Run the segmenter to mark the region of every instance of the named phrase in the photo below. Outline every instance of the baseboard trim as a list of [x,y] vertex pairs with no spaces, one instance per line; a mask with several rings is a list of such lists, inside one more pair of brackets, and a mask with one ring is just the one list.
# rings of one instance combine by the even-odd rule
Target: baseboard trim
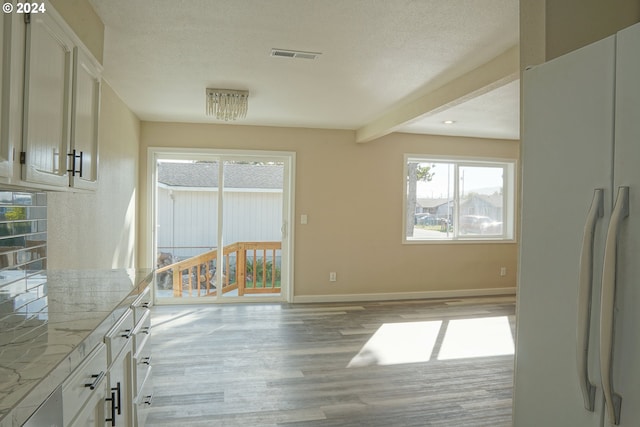
[[397,293],[380,293],[358,294],[307,295],[293,296],[293,303],[314,303],[337,302],[354,302],[377,301],[400,300],[431,299],[478,297],[506,295],[514,295],[516,292],[516,287],[511,288],[494,288],[442,291],[405,292]]

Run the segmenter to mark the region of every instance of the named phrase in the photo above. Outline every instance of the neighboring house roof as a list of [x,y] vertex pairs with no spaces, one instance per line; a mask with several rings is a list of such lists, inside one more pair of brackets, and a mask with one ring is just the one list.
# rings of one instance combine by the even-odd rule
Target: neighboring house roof
[[417,199],[417,203],[420,207],[427,208],[434,208],[442,205],[447,203],[448,202],[452,202],[452,199],[442,198],[437,198],[433,199],[429,198],[419,198]]
[[[283,165],[273,164],[253,164],[229,163],[224,165],[224,179],[226,188],[283,189]],[[178,163],[158,162],[158,182],[173,187],[201,187],[218,188],[218,162]]]
[[477,200],[484,202],[489,205],[500,208],[503,206],[503,196],[500,194],[489,194],[491,195],[483,194],[479,194],[475,193],[470,195],[466,200],[462,202],[462,205],[473,203]]

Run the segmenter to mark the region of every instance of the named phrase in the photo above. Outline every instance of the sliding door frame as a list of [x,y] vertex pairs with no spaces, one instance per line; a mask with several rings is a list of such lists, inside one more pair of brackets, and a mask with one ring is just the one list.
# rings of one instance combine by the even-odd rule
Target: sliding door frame
[[[295,174],[296,156],[295,152],[279,151],[213,149],[148,147],[147,157],[147,218],[147,224],[151,225],[150,237],[144,243],[147,247],[148,260],[147,265],[156,266],[157,242],[157,164],[158,159],[213,160],[218,160],[220,165],[218,173],[223,174],[223,162],[245,160],[249,161],[262,160],[272,160],[284,163],[282,222],[282,245],[281,292],[278,296],[253,298],[217,295],[213,297],[201,298],[174,298],[158,299],[155,294],[155,285],[153,289],[155,303],[164,304],[236,303],[267,302],[292,302],[294,293],[294,236],[295,188]],[[219,213],[217,246],[221,249],[223,219],[220,215],[223,207],[223,187],[218,190],[219,201],[218,205]],[[218,266],[223,252],[219,251]]]

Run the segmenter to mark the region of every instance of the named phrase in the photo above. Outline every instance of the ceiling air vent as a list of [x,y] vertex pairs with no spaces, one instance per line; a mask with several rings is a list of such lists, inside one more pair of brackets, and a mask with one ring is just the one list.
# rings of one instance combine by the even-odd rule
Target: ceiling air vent
[[314,59],[322,53],[315,52],[310,52],[290,50],[273,48],[271,52],[271,56],[280,57],[294,58],[299,59]]

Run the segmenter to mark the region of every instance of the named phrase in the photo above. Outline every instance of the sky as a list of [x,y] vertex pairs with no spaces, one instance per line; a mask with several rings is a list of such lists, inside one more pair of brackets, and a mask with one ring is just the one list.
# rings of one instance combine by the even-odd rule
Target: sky
[[[466,193],[474,191],[479,193],[490,194],[494,192],[502,186],[502,178],[503,168],[472,166],[474,167],[461,166],[459,171],[461,179],[461,186],[460,191]],[[452,164],[442,163],[437,163],[431,170],[434,174],[432,180],[428,182],[419,181],[417,184],[417,197],[422,198],[446,198],[448,194],[453,195],[454,187],[454,168]],[[428,166],[433,163],[420,163],[419,166]]]

